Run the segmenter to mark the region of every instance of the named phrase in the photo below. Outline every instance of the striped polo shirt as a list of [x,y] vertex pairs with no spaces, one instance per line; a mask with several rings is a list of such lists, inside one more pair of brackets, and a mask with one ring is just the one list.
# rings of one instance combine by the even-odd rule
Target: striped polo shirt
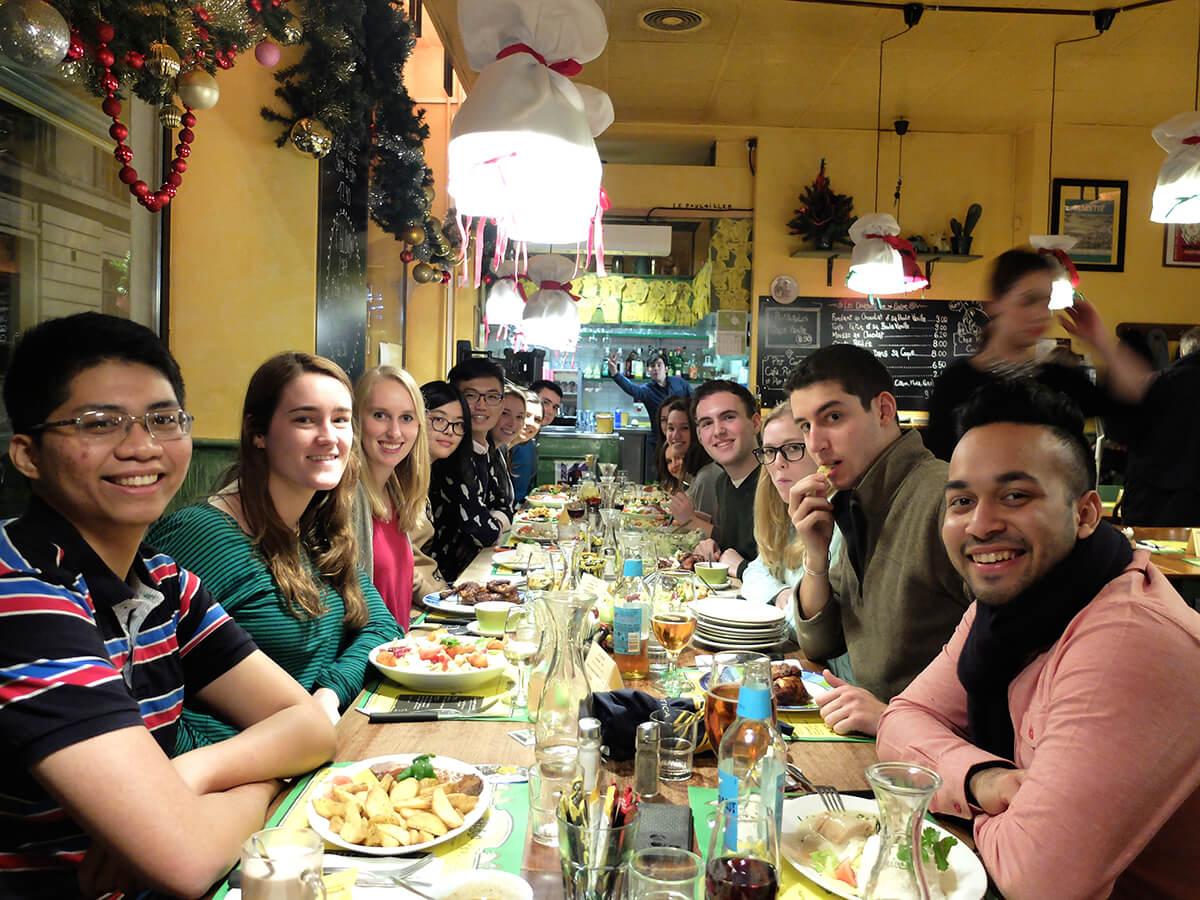
[[198,579],[167,556],[141,546],[127,580],[116,577],[67,520],[35,497],[22,517],[0,524],[0,746],[13,765],[0,767],[0,896],[68,896],[61,891],[74,888],[74,871],[91,841],[29,773],[29,767],[60,749],[117,729],[146,726],[167,756],[175,755],[177,724],[185,701],[256,649],[251,639],[202,588]]

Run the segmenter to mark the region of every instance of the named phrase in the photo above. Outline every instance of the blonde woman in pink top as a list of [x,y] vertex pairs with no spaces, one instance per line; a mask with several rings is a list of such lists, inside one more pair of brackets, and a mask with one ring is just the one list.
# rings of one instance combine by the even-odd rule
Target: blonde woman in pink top
[[1189,608],[1143,551],[1134,554],[1125,538],[1103,519],[1081,415],[1064,396],[1031,383],[1009,381],[982,388],[963,411],[963,436],[951,459],[942,536],[949,555],[976,598],[940,655],[886,708],[878,733],[879,758],[916,761],[940,772],[944,782],[931,807],[938,812],[973,818],[976,846],[992,879],[1007,899],[1195,898],[1200,810],[1200,615]]

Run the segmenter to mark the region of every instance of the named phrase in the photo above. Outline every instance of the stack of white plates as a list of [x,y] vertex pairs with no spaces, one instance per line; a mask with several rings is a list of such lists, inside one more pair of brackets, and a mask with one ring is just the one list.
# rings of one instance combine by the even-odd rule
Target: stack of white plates
[[735,649],[754,650],[772,647],[786,640],[786,616],[784,611],[774,606],[735,598],[712,597],[693,602],[691,606],[697,620],[695,636],[696,642],[712,649]]

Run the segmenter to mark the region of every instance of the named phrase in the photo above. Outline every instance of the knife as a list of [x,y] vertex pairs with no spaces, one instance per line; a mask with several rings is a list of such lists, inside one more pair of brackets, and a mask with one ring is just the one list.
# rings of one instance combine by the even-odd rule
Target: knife
[[498,702],[501,697],[493,697],[476,709],[465,712],[461,709],[445,708],[411,711],[390,711],[372,712],[368,714],[368,721],[374,724],[397,723],[416,723],[470,718],[483,712]]

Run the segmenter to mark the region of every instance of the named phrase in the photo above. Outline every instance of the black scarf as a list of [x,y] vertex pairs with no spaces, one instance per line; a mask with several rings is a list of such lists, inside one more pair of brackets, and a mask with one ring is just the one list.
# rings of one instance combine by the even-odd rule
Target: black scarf
[[1015,758],[1013,723],[1008,703],[1008,685],[1032,660],[1058,640],[1070,622],[1111,581],[1125,570],[1133,558],[1129,540],[1105,521],[1089,537],[1077,542],[1071,552],[1041,579],[1005,605],[976,604],[976,616],[959,657],[957,674],[967,693],[968,739],[975,745],[1006,760]]
[[831,501],[835,523],[843,536],[847,556],[860,583],[863,579],[869,526],[860,500],[854,489],[840,490]]

